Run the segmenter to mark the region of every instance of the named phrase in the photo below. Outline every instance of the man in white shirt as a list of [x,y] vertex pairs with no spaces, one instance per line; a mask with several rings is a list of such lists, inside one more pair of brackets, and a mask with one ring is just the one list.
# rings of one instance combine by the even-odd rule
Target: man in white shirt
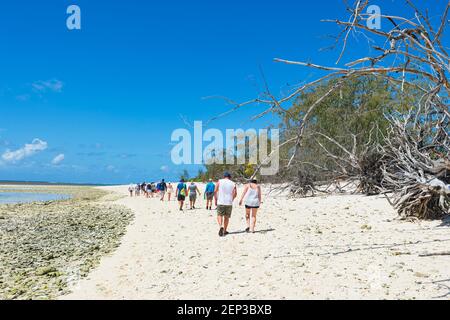
[[217,220],[220,227],[219,234],[220,237],[226,236],[228,234],[227,230],[232,211],[233,206],[233,202],[237,195],[237,190],[236,185],[231,179],[231,174],[225,171],[224,175],[224,179],[219,180],[216,187],[215,192],[215,202],[217,209]]

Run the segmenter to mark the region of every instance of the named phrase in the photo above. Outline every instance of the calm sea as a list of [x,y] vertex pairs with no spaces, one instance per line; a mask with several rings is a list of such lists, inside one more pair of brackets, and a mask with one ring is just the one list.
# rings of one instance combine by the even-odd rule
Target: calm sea
[[10,192],[0,192],[0,204],[14,204],[21,203],[40,202],[69,199],[70,197],[69,195],[61,194],[31,193]]

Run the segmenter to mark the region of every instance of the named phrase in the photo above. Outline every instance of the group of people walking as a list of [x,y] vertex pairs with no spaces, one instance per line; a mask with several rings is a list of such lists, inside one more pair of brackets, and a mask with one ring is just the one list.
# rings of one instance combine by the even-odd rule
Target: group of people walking
[[[206,209],[211,211],[214,203],[217,211],[217,222],[219,226],[219,237],[229,235],[228,228],[233,209],[233,204],[238,195],[236,183],[232,181],[232,177],[229,172],[225,172],[222,178],[215,183],[211,178],[207,184],[204,191],[204,196],[206,200]],[[245,211],[247,227],[246,232],[254,233],[255,231],[257,213],[262,203],[261,188],[255,179],[246,184],[239,201],[240,206],[245,205]],[[174,191],[172,184],[167,183],[163,180],[159,183],[130,185],[129,189],[130,195],[139,196],[142,191],[146,197],[154,197],[157,193],[163,202],[166,194],[169,202]],[[196,209],[197,198],[202,194],[195,182],[186,183],[186,181],[182,179],[178,184],[175,190],[175,197],[179,204],[179,210],[182,212],[188,198],[190,210]]]
[[159,196],[161,201],[165,201],[165,195],[167,194],[168,201],[171,201],[171,197],[173,193],[173,187],[171,183],[166,183],[163,178],[162,181],[158,183],[153,182],[149,183],[144,182],[141,184],[130,184],[128,188],[129,193],[131,197],[136,196],[140,196],[141,194],[147,198],[154,198],[155,196]]

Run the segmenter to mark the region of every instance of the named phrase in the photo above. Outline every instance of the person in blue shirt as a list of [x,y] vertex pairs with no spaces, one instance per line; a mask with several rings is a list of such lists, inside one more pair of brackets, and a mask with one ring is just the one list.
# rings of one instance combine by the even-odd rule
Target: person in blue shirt
[[160,193],[160,201],[164,201],[165,194],[167,190],[167,183],[166,185],[165,179],[161,179],[163,180],[158,184],[158,187],[157,187]]
[[182,179],[178,185],[176,191],[176,196],[178,200],[180,207],[180,211],[183,211],[183,206],[186,198],[187,192],[187,187],[184,180]]
[[206,209],[208,210],[212,210],[212,204],[214,196],[215,191],[215,187],[216,187],[212,179],[209,179],[209,181],[206,186],[205,191],[205,196],[207,201],[206,204]]

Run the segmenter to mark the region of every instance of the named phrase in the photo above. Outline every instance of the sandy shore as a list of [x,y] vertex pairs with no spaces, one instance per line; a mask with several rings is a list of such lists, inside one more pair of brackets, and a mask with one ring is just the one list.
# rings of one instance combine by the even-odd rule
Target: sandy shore
[[[115,202],[134,211],[135,218],[114,254],[103,258],[98,268],[72,288],[74,292],[63,299],[450,299],[450,256],[419,257],[420,254],[447,251],[450,243],[450,222],[439,221],[414,223],[396,220],[396,214],[383,197],[337,196],[303,199],[288,199],[282,196],[268,196],[260,212],[257,234],[246,234],[241,231],[245,228],[243,209],[236,206],[231,222],[230,235],[224,238],[219,237],[214,213],[201,209],[179,213],[176,202],[161,202],[157,199],[123,198]],[[126,187],[109,187],[105,190],[126,194]],[[204,208],[203,198],[199,205]]]

